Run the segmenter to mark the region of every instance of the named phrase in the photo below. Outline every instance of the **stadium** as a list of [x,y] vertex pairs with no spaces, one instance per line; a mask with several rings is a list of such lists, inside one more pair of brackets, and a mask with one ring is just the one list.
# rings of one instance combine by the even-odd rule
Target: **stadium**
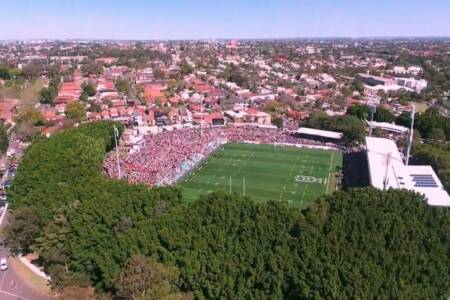
[[104,163],[104,171],[109,177],[126,179],[128,182],[136,184],[141,183],[153,186],[179,185],[182,189],[185,201],[193,201],[201,195],[220,190],[250,196],[257,201],[280,200],[301,207],[322,195],[329,194],[339,188],[341,181],[343,156],[339,143],[342,136],[338,133],[302,128],[294,132],[281,130],[271,126],[219,126],[204,128],[191,128],[167,130],[154,134],[144,136],[142,140],[132,142],[139,147],[131,147],[124,142],[127,138],[125,133],[117,152],[110,152]]

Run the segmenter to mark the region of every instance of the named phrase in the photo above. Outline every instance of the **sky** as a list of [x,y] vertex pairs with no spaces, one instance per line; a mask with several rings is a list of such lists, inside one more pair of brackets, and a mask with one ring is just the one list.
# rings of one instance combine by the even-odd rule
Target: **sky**
[[333,37],[381,37],[404,36],[450,36],[450,0],[370,0],[232,0],[11,0],[0,0],[0,39],[67,39],[71,38],[86,39],[172,39],[257,38]]

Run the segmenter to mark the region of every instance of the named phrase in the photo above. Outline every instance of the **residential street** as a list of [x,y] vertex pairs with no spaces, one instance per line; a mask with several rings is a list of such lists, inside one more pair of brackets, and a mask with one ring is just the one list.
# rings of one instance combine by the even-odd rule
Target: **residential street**
[[[23,279],[20,274],[16,268],[11,262],[12,258],[10,257],[10,253],[8,248],[4,246],[3,240],[4,239],[0,238],[0,257],[8,257],[8,269],[4,271],[0,271],[0,300],[13,300],[24,299],[42,300],[53,299],[50,297],[43,295]],[[3,229],[3,227],[6,222],[4,222],[0,229]]]

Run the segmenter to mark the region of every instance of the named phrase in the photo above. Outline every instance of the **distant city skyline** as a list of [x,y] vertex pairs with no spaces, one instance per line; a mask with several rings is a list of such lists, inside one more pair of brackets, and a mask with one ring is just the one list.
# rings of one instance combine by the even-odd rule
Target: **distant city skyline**
[[284,1],[266,0],[227,0],[209,1],[205,0],[149,1],[139,0],[130,2],[124,1],[50,0],[32,1],[19,0],[15,1],[0,1],[0,6],[3,12],[0,30],[0,39],[122,39],[126,40],[207,39],[248,39],[350,37],[450,37],[450,1],[440,0],[429,1],[407,0],[383,0],[370,2],[351,0],[334,1],[330,0],[288,0]]

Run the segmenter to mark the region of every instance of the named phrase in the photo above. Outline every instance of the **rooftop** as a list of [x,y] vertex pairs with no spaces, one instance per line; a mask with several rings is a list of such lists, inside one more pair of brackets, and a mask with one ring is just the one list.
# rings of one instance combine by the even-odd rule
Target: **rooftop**
[[302,134],[316,136],[328,138],[333,139],[341,139],[343,135],[342,133],[338,132],[322,130],[304,127],[302,127],[297,130],[297,133]]
[[384,138],[366,137],[367,158],[368,160],[370,180],[372,186],[381,189],[405,189],[414,191],[424,195],[429,205],[438,206],[450,206],[450,197],[444,188],[440,180],[434,171],[431,166],[424,166],[404,165],[401,155],[394,141]]

